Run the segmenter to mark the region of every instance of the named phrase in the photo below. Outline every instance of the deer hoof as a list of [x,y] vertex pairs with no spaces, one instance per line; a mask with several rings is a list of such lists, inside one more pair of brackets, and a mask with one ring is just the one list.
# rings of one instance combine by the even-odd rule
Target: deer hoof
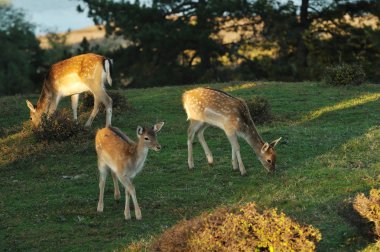
[[142,219],[141,210],[139,209],[135,211],[136,218],[137,220],[141,220]]
[[241,171],[241,176],[247,176],[248,175],[246,171],[242,172]]
[[125,220],[130,220],[131,218],[130,212],[126,213],[125,211],[124,216],[125,214]]
[[103,205],[99,205],[99,203],[97,207],[97,212],[99,212],[99,213],[103,212]]

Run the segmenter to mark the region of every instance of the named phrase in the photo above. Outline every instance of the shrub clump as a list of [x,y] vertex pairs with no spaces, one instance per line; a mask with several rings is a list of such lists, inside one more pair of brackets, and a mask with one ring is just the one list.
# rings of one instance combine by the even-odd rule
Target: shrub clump
[[326,68],[324,76],[324,82],[329,85],[337,86],[352,85],[360,85],[364,83],[366,76],[362,66],[358,64],[347,64],[343,63],[335,66],[331,66]]
[[362,193],[358,194],[355,198],[353,205],[354,209],[363,217],[374,223],[375,227],[374,230],[374,234],[378,237],[380,237],[380,190],[376,189],[372,189],[370,192],[369,198],[368,198]]
[[[107,91],[107,94],[111,97],[113,104],[112,102],[113,109],[130,109],[131,107],[126,97],[121,94],[120,92],[110,90],[112,91]],[[92,94],[88,92],[85,92],[83,96],[82,102],[80,108],[80,110],[91,110],[93,107],[94,103],[94,99]],[[104,109],[104,106],[100,105],[100,110]]]
[[248,107],[248,108],[253,120],[256,124],[262,124],[264,123],[272,120],[272,115],[270,103],[265,98],[258,96],[254,96],[245,101]]
[[37,128],[33,128],[33,132],[35,136],[38,141],[56,141],[60,142],[65,140],[73,136],[78,134],[79,132],[84,131],[84,127],[79,124],[73,120],[72,115],[69,111],[65,109],[59,112],[57,111],[53,114],[49,116],[47,114],[43,114],[41,118],[41,122]]
[[276,209],[272,209],[264,210],[261,214],[257,209],[255,203],[250,203],[239,208],[228,209],[226,208],[221,208],[210,214],[206,214],[188,221],[182,221],[178,224],[164,232],[153,245],[152,250],[157,251],[314,251],[316,248],[316,243],[322,239],[321,234],[318,229],[311,226],[302,226],[288,217],[283,213],[278,214]]

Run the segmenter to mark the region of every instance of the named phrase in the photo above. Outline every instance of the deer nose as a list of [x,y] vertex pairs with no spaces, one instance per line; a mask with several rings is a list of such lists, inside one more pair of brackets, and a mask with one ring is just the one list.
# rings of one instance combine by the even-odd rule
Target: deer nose
[[159,145],[156,146],[157,151],[159,151],[161,148],[161,146]]

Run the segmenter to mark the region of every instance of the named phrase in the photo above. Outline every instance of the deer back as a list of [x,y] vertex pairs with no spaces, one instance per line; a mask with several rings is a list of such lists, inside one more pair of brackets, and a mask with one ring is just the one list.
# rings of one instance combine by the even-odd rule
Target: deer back
[[[52,65],[49,72],[48,77],[48,82],[53,90],[63,96],[79,93],[95,89],[95,90],[103,83],[105,78],[104,69],[104,62],[106,58],[102,56],[90,53],[88,54],[79,55],[59,62]],[[96,87],[92,86],[96,85]]]
[[222,128],[227,125],[238,130],[244,126],[248,126],[253,123],[249,112],[247,106],[244,101],[221,91],[209,88],[195,88],[197,89],[190,90],[184,93],[183,98],[183,104],[189,119],[206,122],[210,124],[218,126]]
[[117,169],[113,171],[118,173],[122,173],[128,164],[133,164],[136,160],[137,144],[126,136],[122,137],[116,132],[109,127],[98,130],[96,135],[95,142],[96,150],[99,157],[100,157],[109,164],[113,164],[111,168]]

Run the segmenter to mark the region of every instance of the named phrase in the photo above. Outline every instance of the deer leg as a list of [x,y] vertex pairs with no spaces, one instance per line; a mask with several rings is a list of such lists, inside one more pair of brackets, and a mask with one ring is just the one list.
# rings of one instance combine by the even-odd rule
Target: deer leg
[[114,198],[116,201],[120,200],[120,192],[118,182],[117,176],[112,170],[111,173],[114,185]]
[[104,104],[106,112],[106,127],[111,126],[112,112],[112,106],[113,102],[111,98],[105,93],[104,94],[103,98],[101,102]]
[[103,212],[104,202],[103,204],[104,195],[104,191],[105,183],[107,175],[107,167],[103,160],[98,159],[98,163],[99,175],[99,197],[97,209],[98,212]]
[[201,144],[203,148],[209,164],[213,164],[213,156],[205,140],[204,136],[204,132],[205,130],[208,126],[209,125],[205,124],[199,129],[197,136],[198,134],[198,139]]
[[77,120],[77,111],[79,98],[79,94],[75,94],[71,96],[71,100],[73,113],[73,117],[76,122]]
[[135,188],[128,177],[124,176],[123,177],[119,177],[120,182],[121,181],[125,188],[126,196],[126,201],[124,214],[126,220],[130,219],[129,199],[129,195],[131,195],[134,206],[136,219],[139,220],[141,220],[142,219],[141,210],[138,204]]
[[194,168],[193,153],[193,142],[195,134],[199,129],[202,125],[203,123],[198,121],[192,120],[191,119],[190,124],[188,130],[188,139],[187,143],[188,147],[188,163],[189,169],[193,169]]
[[[130,220],[131,219],[130,208],[130,193],[129,193],[127,188],[125,188],[125,208],[124,212],[125,218],[126,220]],[[141,215],[141,210],[140,212],[140,217]],[[136,217],[137,219],[137,215],[136,213]]]
[[99,102],[94,95],[94,107],[90,116],[85,125],[85,127],[91,127],[91,125],[93,121],[99,110]]
[[51,99],[50,105],[49,106],[48,115],[49,115],[53,114],[56,110],[59,102],[61,98],[61,96],[53,96]]
[[[241,175],[246,175],[246,171],[243,163],[241,157],[240,151],[240,147],[238,142],[236,133],[230,133],[232,134],[227,134],[227,136],[231,144],[232,148],[232,160],[233,168],[236,169],[237,169],[237,164],[238,161],[238,166],[240,170]],[[237,160],[237,162],[236,163],[236,158]]]

